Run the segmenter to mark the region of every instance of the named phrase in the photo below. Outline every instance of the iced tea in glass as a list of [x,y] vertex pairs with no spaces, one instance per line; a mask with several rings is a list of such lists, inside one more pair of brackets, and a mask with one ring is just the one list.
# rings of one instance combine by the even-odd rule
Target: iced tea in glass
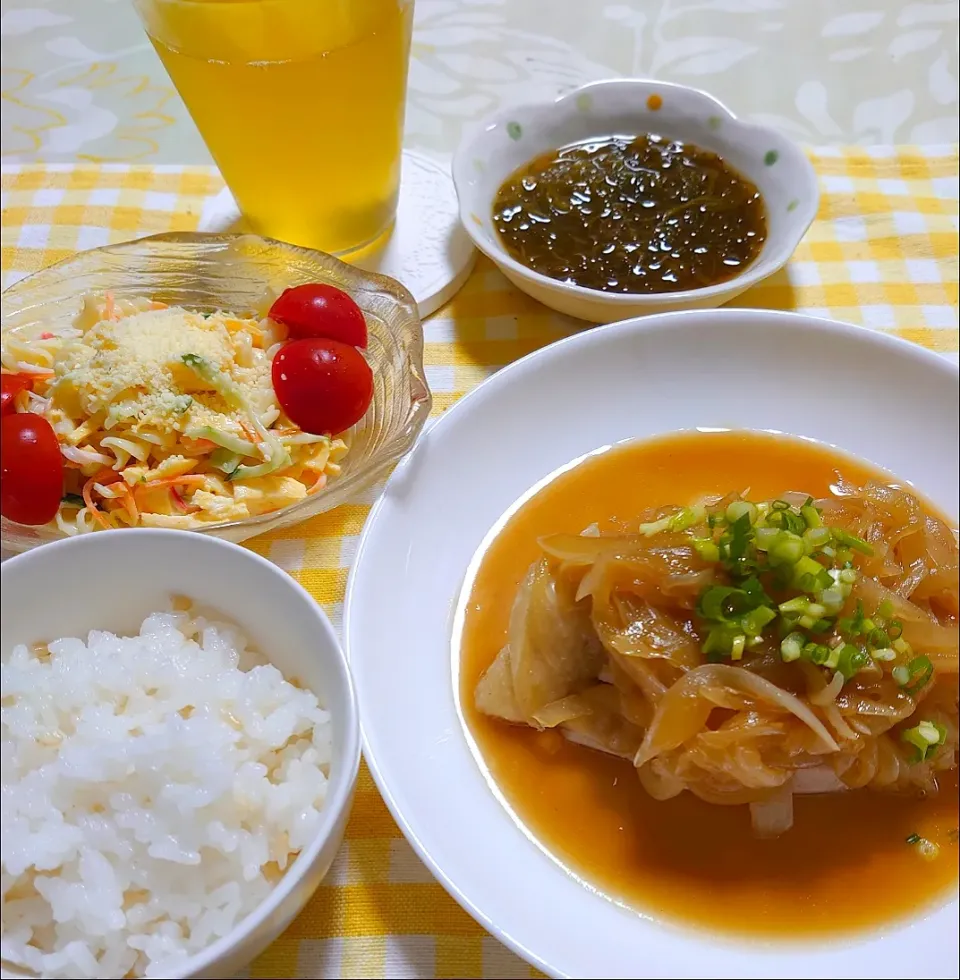
[[370,245],[390,229],[394,216],[399,184],[405,92],[414,0],[134,0],[151,40],[253,232],[343,255]]

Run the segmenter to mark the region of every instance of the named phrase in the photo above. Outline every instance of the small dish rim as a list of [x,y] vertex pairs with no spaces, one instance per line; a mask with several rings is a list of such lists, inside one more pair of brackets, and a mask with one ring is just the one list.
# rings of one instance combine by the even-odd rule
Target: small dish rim
[[[784,134],[763,125],[744,121],[719,99],[702,89],[677,83],[637,77],[598,79],[561,94],[551,101],[525,102],[499,109],[465,129],[453,157],[452,170],[459,205],[461,222],[476,247],[498,265],[506,267],[514,275],[531,281],[545,289],[559,289],[578,299],[608,304],[613,307],[632,308],[669,305],[677,307],[723,296],[732,291],[740,292],[771,276],[785,265],[814,221],[819,207],[820,192],[816,172],[800,145]],[[519,114],[549,113],[587,94],[616,87],[681,92],[702,100],[711,106],[715,115],[735,124],[735,128],[771,134],[785,146],[790,147],[805,174],[811,194],[807,203],[795,209],[797,224],[775,253],[763,256],[770,238],[762,251],[742,272],[722,282],[694,289],[648,293],[629,293],[609,292],[566,282],[546,276],[517,261],[504,249],[495,235],[487,236],[478,233],[466,191],[468,170],[467,151],[485,134]]]

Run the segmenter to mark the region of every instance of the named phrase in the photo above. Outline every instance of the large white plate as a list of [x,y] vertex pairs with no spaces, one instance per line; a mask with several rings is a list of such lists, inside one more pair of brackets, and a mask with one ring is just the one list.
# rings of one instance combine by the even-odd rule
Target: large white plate
[[487,929],[548,974],[564,977],[788,977],[955,978],[958,974],[957,899],[910,922],[853,940],[789,945],[731,940],[654,921],[618,906],[576,881],[524,834],[491,791],[468,745],[458,714],[451,665],[452,613],[471,558],[489,529],[522,493],[562,465],[607,443],[697,426],[775,429],[832,443],[908,479],[952,517],[958,514],[958,369],[924,349],[864,329],[790,314],[760,311],[723,310],[662,315],[583,332],[508,366],[457,404],[430,429],[394,474],[368,522],[349,584],[344,633],[358,692],[367,761],[387,804],[411,843],[448,891]]

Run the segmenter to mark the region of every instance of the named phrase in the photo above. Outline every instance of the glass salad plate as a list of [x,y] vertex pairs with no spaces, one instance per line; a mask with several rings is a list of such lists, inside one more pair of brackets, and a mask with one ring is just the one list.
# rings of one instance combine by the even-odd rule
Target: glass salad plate
[[[112,292],[116,299],[145,297],[203,312],[219,309],[238,312],[254,309],[266,291],[309,282],[329,283],[349,293],[364,312],[370,340],[365,354],[374,374],[374,398],[364,418],[345,435],[350,446],[339,476],[320,492],[276,511],[202,527],[201,531],[236,542],[304,520],[336,507],[378,479],[412,447],[430,411],[431,397],[423,371],[423,334],[415,302],[403,286],[386,277],[360,271],[327,254],[250,235],[175,233],[150,237],[83,252],[22,279],[2,294],[2,330],[28,337],[69,327],[85,294]],[[2,545],[4,552],[16,553],[65,536],[54,526],[27,527],[2,518]]]

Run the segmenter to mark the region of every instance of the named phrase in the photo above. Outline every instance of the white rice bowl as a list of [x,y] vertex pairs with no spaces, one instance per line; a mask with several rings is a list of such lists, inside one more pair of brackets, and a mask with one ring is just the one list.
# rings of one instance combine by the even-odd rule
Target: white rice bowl
[[316,837],[327,790],[332,748],[330,716],[312,692],[300,689],[250,651],[240,630],[187,611],[152,614],[132,638],[92,630],[86,639],[62,638],[43,647],[16,646],[2,661],[2,935],[0,953],[5,962],[47,977],[169,977],[186,959],[222,937],[264,900],[298,852]]

